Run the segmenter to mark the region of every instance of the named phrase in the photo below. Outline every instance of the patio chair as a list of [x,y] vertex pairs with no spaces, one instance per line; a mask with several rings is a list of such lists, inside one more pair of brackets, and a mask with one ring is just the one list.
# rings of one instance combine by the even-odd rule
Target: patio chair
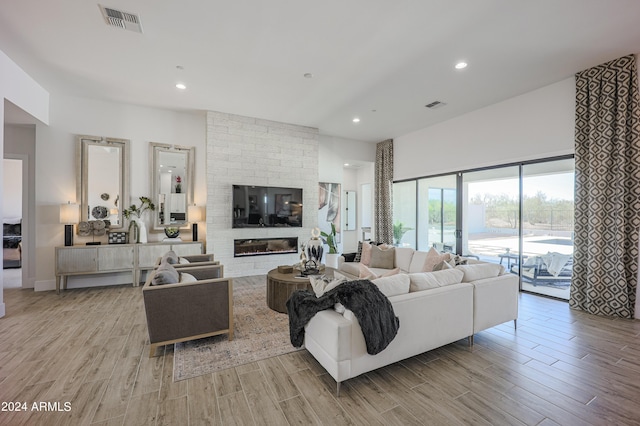
[[[563,255],[559,253],[549,253],[546,255],[529,257],[526,262],[522,265],[522,278],[524,282],[530,283],[534,286],[551,286],[566,287],[570,285],[572,274],[573,260],[572,256]],[[512,264],[510,271],[515,274],[519,274],[520,265]],[[554,271],[554,267],[559,269]]]

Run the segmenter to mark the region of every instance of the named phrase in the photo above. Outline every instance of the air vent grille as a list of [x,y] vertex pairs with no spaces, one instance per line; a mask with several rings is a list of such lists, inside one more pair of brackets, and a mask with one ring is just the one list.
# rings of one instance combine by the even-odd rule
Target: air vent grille
[[430,109],[435,109],[440,108],[447,105],[446,104],[446,103],[439,101],[434,101],[424,106]]
[[107,25],[140,33],[143,33],[140,19],[138,15],[131,13],[118,10],[100,5],[98,5],[102,13]]

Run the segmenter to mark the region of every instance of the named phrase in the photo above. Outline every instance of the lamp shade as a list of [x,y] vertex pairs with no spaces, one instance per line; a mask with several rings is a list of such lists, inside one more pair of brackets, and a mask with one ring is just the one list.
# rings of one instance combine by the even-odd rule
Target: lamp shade
[[188,206],[188,221],[191,223],[195,223],[200,222],[203,220],[204,212],[204,208],[200,206],[192,205],[193,206]]
[[79,208],[78,204],[73,203],[69,203],[60,205],[59,214],[59,219],[60,223],[65,224],[74,224],[79,222]]

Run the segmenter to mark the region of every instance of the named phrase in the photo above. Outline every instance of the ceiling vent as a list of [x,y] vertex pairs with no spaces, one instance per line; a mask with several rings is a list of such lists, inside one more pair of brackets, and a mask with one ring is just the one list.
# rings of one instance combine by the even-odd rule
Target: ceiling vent
[[430,109],[435,109],[443,107],[447,105],[446,103],[439,101],[434,101],[424,106]]
[[107,25],[115,27],[140,33],[143,33],[140,17],[136,14],[135,14],[106,7],[102,5],[98,5],[101,11]]

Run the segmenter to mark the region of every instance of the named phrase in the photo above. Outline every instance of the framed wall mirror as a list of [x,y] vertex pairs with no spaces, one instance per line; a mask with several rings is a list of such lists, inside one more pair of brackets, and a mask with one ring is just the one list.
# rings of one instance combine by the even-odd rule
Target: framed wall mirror
[[188,207],[193,201],[194,182],[193,184],[195,148],[182,146],[156,143],[150,142],[150,155],[152,159],[151,176],[151,187],[152,199],[156,206],[153,223],[153,229],[161,229],[167,227],[188,227],[189,222],[187,217]]
[[111,229],[124,228],[122,206],[129,202],[129,144],[130,140],[89,136],[79,136],[77,144],[77,195],[81,208],[80,221],[99,220],[109,221]]

